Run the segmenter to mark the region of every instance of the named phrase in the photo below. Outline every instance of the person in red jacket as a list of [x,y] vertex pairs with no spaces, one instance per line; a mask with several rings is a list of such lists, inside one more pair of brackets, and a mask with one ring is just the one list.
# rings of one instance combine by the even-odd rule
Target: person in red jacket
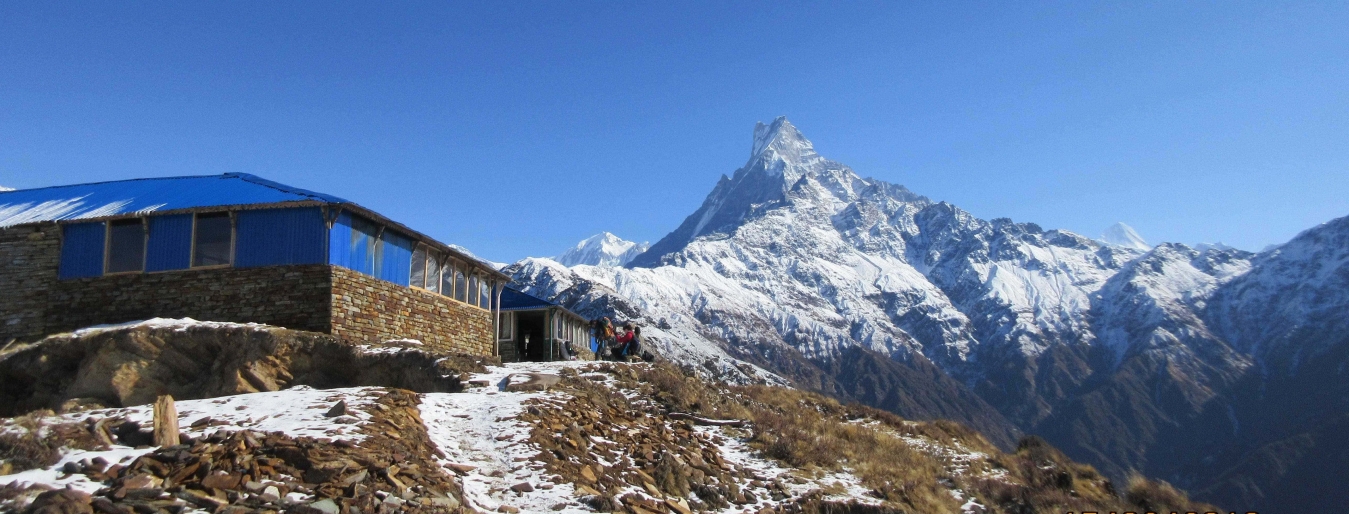
[[628,323],[623,326],[623,332],[616,338],[616,348],[615,357],[621,360],[625,360],[629,354],[628,351],[635,337],[633,324]]

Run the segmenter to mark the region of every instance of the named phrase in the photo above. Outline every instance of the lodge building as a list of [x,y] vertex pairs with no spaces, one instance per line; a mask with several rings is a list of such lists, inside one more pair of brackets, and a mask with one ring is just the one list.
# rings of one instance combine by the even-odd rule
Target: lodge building
[[30,340],[83,327],[161,317],[256,323],[327,333],[352,341],[419,340],[432,349],[483,355],[499,354],[498,335],[516,332],[515,322],[501,327],[501,294],[510,278],[474,257],[347,200],[280,184],[247,174],[231,173],[222,175],[139,179],[0,192],[0,346],[11,340]]

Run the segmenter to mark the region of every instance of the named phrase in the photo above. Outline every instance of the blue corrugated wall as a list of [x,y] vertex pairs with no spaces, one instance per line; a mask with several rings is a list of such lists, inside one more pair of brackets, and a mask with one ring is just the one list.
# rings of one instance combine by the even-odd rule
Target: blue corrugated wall
[[[380,226],[372,221],[349,213],[340,214],[329,231],[326,227],[323,211],[317,207],[237,211],[236,216],[234,267],[254,267],[276,265],[332,263],[400,285],[408,286],[412,254],[417,242],[410,237],[392,230],[380,231]],[[149,216],[146,272],[191,268],[193,215]],[[64,279],[101,276],[103,271],[106,226],[104,222],[64,224],[59,277]]]
[[235,267],[253,267],[294,264],[319,264],[325,262],[326,253],[324,247],[326,228],[321,209],[317,207],[268,209],[239,211],[236,215]]
[[334,221],[329,233],[329,263],[353,269],[351,262],[351,240],[352,236],[351,223],[351,216],[347,213],[341,213]]
[[375,270],[381,267],[381,253],[375,238],[378,226],[367,219],[345,212],[340,214],[334,224],[329,237],[330,245],[330,263],[374,276]]
[[186,269],[190,267],[193,221],[191,213],[182,215],[152,216],[148,218],[149,230],[146,260],[146,272]]
[[415,241],[396,232],[386,229],[382,236],[383,249],[382,254],[382,265],[379,270],[378,278],[404,286],[409,286],[411,257],[415,245]]
[[337,216],[329,236],[329,263],[341,266],[401,285],[408,286],[412,252],[416,244],[414,240],[397,232],[387,229],[381,234],[379,225],[362,217],[345,212]]
[[64,279],[99,276],[103,273],[104,257],[105,223],[101,222],[81,223],[63,225],[62,249],[58,277]]

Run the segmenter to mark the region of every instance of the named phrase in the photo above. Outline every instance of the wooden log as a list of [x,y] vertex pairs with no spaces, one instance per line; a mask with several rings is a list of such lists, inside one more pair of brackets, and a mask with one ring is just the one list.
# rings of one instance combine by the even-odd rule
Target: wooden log
[[94,434],[104,446],[104,450],[109,450],[113,446],[114,442],[107,426],[108,418],[101,418],[95,425],[92,430]]
[[672,419],[688,420],[698,425],[711,426],[726,426],[741,427],[746,426],[748,422],[744,420],[720,420],[701,417],[689,414],[688,413],[669,413],[668,417]]
[[153,444],[160,447],[174,446],[180,444],[178,422],[175,402],[171,395],[158,396],[153,409]]

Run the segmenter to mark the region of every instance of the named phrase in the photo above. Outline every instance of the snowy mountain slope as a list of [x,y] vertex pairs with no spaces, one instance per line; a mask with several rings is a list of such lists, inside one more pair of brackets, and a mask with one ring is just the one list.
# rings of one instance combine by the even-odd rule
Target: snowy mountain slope
[[1152,248],[1134,228],[1122,222],[1118,222],[1105,230],[1101,236],[1100,240],[1108,244],[1120,246],[1146,252]]
[[[781,118],[756,128],[752,154],[744,166],[720,180],[701,207],[672,232],[625,267],[555,269],[536,259],[519,262],[508,270],[526,283],[547,268],[549,275],[570,276],[569,287],[600,292],[589,305],[625,305],[653,323],[699,337],[699,343],[760,366],[805,387],[892,408],[915,417],[953,412],[969,425],[997,431],[977,405],[959,400],[968,390],[1023,431],[1043,434],[1071,453],[1121,477],[1131,468],[1173,474],[1193,484],[1213,477],[1182,470],[1237,442],[1197,430],[1200,425],[1229,432],[1251,401],[1243,395],[1273,383],[1257,376],[1273,368],[1293,370],[1315,355],[1336,351],[1349,332],[1341,314],[1348,305],[1349,221],[1336,220],[1259,255],[1212,244],[1196,249],[1177,244],[1149,245],[1127,225],[1117,224],[1101,241],[1006,219],[982,220],[946,202],[935,202],[897,185],[862,177],[846,166],[823,158],[795,127]],[[886,400],[895,387],[917,388],[950,404]],[[903,370],[843,359],[859,350],[883,355],[908,368]],[[938,379],[906,382],[922,374],[924,361],[964,386],[950,389]],[[867,368],[876,380],[861,380],[850,366]]]
[[1344,314],[1349,311],[1349,216],[1333,220],[1303,232],[1288,242],[1252,258],[1252,271],[1226,284],[1215,293],[1206,308],[1207,317],[1219,333],[1239,349],[1263,360],[1277,359],[1289,372],[1294,371],[1301,361],[1311,358],[1332,345],[1349,339],[1349,319]]
[[565,266],[589,265],[594,266],[621,266],[625,265],[638,255],[650,248],[650,243],[637,243],[624,240],[608,232],[603,232],[582,241],[554,259]]
[[[548,258],[529,258],[503,269],[515,278],[515,284],[530,294],[560,302],[572,310],[592,319],[607,316],[618,322],[634,322],[642,326],[644,346],[652,352],[674,361],[689,364],[708,372],[712,377],[735,383],[762,383],[785,384],[785,380],[775,374],[731,356],[712,332],[701,332],[692,314],[671,307],[679,303],[661,293],[680,298],[683,290],[648,270],[626,270],[622,268],[582,265],[569,268]],[[677,279],[691,280],[686,277],[673,277]]]

